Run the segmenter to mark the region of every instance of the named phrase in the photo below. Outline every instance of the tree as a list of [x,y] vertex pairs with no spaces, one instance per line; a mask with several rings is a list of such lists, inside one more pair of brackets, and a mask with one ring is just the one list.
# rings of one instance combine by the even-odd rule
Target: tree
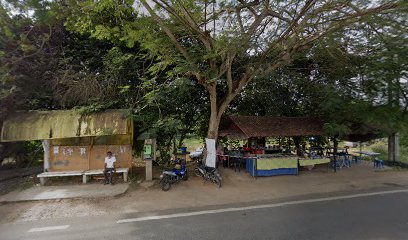
[[204,89],[190,79],[180,78],[168,84],[161,84],[144,96],[143,104],[147,104],[137,112],[134,116],[137,128],[136,135],[146,131],[155,133],[157,141],[160,156],[159,163],[165,163],[170,159],[170,154],[180,148],[188,134],[192,134],[196,133],[198,124],[208,110],[207,108],[208,104]]
[[[60,51],[60,28],[51,9],[55,6],[52,2],[26,1],[10,1],[0,0],[0,125],[8,113],[17,110],[48,109],[55,106],[51,85],[48,84],[51,78],[51,74],[55,68]],[[14,157],[18,166],[26,165],[31,165],[38,160],[42,153],[41,143],[37,141],[32,142],[0,143],[0,159],[7,157]]]
[[328,112],[322,111],[322,103],[326,102],[329,98],[339,95],[350,99],[354,98],[352,94],[355,87],[353,80],[358,74],[358,70],[364,59],[354,54],[347,53],[346,47],[333,39],[333,36],[326,36],[325,39],[314,45],[313,49],[299,53],[294,57],[292,62],[267,76],[251,81],[236,100],[232,103],[233,109],[236,109],[238,114],[251,115],[288,116],[314,116],[324,119]]
[[[196,130],[196,123],[203,115],[201,114],[208,104],[202,87],[198,86],[195,79],[179,78],[167,85],[169,72],[148,71],[152,63],[150,59],[142,58],[147,53],[142,51],[137,44],[130,46],[116,38],[94,38],[89,33],[83,34],[67,30],[63,24],[71,9],[65,8],[62,1],[51,2],[39,0],[27,3],[12,1],[7,3],[0,13],[4,15],[0,22],[3,31],[0,34],[0,49],[2,53],[1,64],[1,111],[0,118],[7,115],[7,111],[28,110],[75,109],[84,113],[95,112],[110,108],[130,108],[128,117],[134,117],[137,128],[142,131],[152,127],[158,134],[158,143],[163,156],[169,153],[171,148],[181,144],[185,137]],[[117,25],[115,12],[110,9],[111,5],[103,5],[100,21],[113,23]],[[133,8],[129,5],[117,10],[127,12],[119,18],[134,22]],[[62,7],[57,6],[60,2]]]
[[[105,37],[118,39],[131,45],[137,42],[152,55],[160,59],[158,68],[173,66],[174,75],[194,76],[201,85],[205,88],[209,95],[211,109],[207,137],[215,140],[218,135],[218,126],[223,114],[231,102],[251,80],[264,76],[289,63],[295,54],[309,48],[317,41],[329,33],[336,31],[356,22],[363,21],[373,14],[387,14],[404,5],[403,1],[384,1],[376,3],[370,3],[366,1],[317,1],[313,0],[303,1],[221,1],[217,4],[216,2],[187,0],[175,1],[154,0],[150,1],[142,0],[136,6],[138,17],[134,22],[118,19],[118,24],[114,26],[110,23],[96,22],[92,20],[103,5],[111,5],[115,10],[114,1],[105,0],[100,2],[88,1],[80,5],[81,19],[75,14],[70,20],[70,24],[80,29],[90,31],[95,37]],[[123,12],[116,10],[118,16]]]
[[[31,109],[46,108],[53,105],[51,87],[46,83],[50,78],[50,73],[56,64],[56,57],[60,52],[58,40],[59,32],[58,24],[52,25],[47,22],[55,23],[54,18],[50,11],[46,12],[45,8],[52,6],[52,3],[37,4],[32,18],[25,11],[18,11],[18,6],[14,6],[1,1],[0,8],[0,98],[0,123],[8,111],[19,109]],[[24,7],[29,8],[33,2]]]
[[[383,125],[388,127],[387,131],[388,137],[388,161],[396,161],[399,153],[398,139],[397,132],[403,129],[404,118],[407,112],[408,103],[407,98],[407,85],[406,80],[408,74],[406,70],[408,66],[407,62],[408,48],[406,47],[408,43],[407,38],[408,12],[404,11],[398,15],[392,16],[387,19],[391,24],[387,24],[389,27],[374,22],[368,25],[368,30],[371,34],[367,37],[372,46],[378,46],[371,54],[369,61],[365,69],[365,81],[369,83],[376,83],[378,91],[371,94],[377,103],[386,105],[390,109],[394,110],[394,114],[387,115],[387,122]],[[400,82],[405,80],[405,84]]]

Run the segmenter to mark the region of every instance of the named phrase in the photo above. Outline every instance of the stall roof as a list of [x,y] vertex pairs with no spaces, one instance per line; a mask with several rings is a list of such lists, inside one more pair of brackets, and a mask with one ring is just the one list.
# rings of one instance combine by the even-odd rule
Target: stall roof
[[229,136],[233,138],[242,139],[252,137],[275,137],[279,136],[283,137],[294,136],[315,136],[323,134],[323,125],[321,120],[317,118],[301,117],[278,117],[256,116],[229,116],[224,119],[220,125],[219,136]]
[[38,111],[17,112],[10,115],[3,123],[1,134],[1,141],[7,142],[14,141],[25,141],[51,139],[59,139],[80,137],[99,136],[118,135],[131,133],[131,121],[124,117],[124,110],[116,109],[112,109],[103,112],[87,114],[80,114],[78,111],[72,110]]

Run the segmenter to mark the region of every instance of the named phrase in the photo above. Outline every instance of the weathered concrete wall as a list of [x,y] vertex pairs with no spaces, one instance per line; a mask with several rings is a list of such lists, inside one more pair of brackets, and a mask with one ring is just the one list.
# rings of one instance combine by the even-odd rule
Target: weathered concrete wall
[[117,161],[115,165],[117,167],[130,167],[131,165],[132,154],[132,150],[130,145],[101,145],[97,146],[93,146],[91,150],[90,167],[90,169],[100,169],[104,167],[104,161],[107,151],[111,151],[115,157],[116,157]]
[[75,138],[55,139],[51,140],[52,145],[65,146],[79,146],[100,145],[122,145],[131,144],[132,140],[132,135],[130,134],[126,134],[128,135],[119,135],[107,136],[87,137]]
[[25,141],[51,139],[59,139],[81,137],[114,135],[131,134],[132,130],[132,121],[124,117],[124,110],[113,109],[98,113],[94,113],[87,115],[82,115],[78,112],[70,110],[48,111],[41,111],[19,112],[12,114],[5,120],[2,127],[1,140],[6,142],[11,141]]
[[104,160],[107,151],[111,151],[117,159],[116,167],[131,167],[132,152],[131,145],[127,145],[110,145],[66,146],[51,146],[50,171],[66,171],[83,170],[102,169],[104,166]]

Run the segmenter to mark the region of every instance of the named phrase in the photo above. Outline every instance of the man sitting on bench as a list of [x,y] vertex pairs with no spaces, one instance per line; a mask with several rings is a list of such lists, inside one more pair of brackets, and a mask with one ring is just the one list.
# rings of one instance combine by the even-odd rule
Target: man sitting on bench
[[[108,150],[107,155],[105,158],[104,171],[105,183],[103,184],[109,184],[113,185],[112,179],[113,175],[113,174],[116,170],[115,171],[115,166],[116,158],[113,156],[111,151],[109,151]],[[109,177],[108,175],[109,173]]]

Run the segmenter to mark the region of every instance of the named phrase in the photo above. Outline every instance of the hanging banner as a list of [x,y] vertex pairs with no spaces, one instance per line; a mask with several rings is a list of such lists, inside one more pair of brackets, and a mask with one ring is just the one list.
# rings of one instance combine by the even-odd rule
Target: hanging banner
[[206,166],[211,167],[216,167],[216,140],[214,139],[208,139],[206,138],[207,155],[206,160]]

